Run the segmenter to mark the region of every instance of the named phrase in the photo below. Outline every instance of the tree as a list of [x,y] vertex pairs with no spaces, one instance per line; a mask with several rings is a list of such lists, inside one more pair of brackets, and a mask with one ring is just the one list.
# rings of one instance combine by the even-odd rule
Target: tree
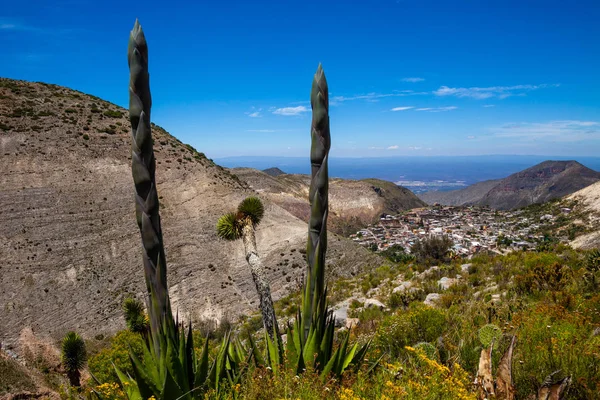
[[87,360],[87,354],[84,341],[76,332],[71,331],[63,338],[62,345],[62,350],[61,359],[67,375],[72,386],[80,386],[80,371],[84,366]]
[[445,236],[429,236],[431,237],[418,240],[411,247],[411,252],[416,258],[419,263],[424,263],[428,264],[433,263],[440,263],[448,261],[448,254],[452,245],[452,240]]
[[261,221],[264,215],[264,207],[261,201],[258,197],[252,196],[243,200],[239,205],[237,211],[228,213],[220,217],[217,223],[216,228],[218,236],[226,240],[233,241],[242,238],[245,250],[246,260],[248,262],[260,301],[260,308],[262,315],[264,328],[271,338],[280,336],[272,299],[270,286],[267,280],[263,265],[257,250],[256,243],[255,228]]

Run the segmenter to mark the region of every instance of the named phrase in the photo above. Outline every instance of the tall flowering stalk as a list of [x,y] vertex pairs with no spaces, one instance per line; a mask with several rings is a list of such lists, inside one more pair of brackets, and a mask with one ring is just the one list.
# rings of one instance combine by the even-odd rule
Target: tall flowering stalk
[[130,120],[132,128],[132,172],[135,188],[136,219],[142,239],[144,272],[147,289],[152,341],[157,356],[161,355],[160,330],[164,327],[172,330],[174,324],[168,292],[167,277],[167,270],[159,211],[159,202],[156,185],[155,174],[155,159],[153,149],[150,118],[150,113],[152,101],[149,84],[148,61],[148,49],[144,34],[137,19],[131,32],[128,47],[128,60],[130,72],[129,95],[129,104]]
[[314,317],[317,313],[319,304],[325,302],[325,258],[327,247],[328,188],[328,158],[331,142],[330,138],[329,117],[328,85],[320,63],[313,79],[311,94],[312,121],[311,126],[311,150],[310,154],[311,166],[311,181],[309,193],[309,199],[311,210],[309,225],[307,245],[307,253],[308,263],[302,308],[303,312],[302,331],[306,340]]
[[[286,351],[289,366],[301,373],[307,365],[316,368],[324,379],[331,373],[340,376],[350,366],[357,367],[361,364],[368,347],[368,342],[359,349],[357,344],[349,347],[347,334],[334,351],[335,322],[327,305],[327,291],[325,283],[325,259],[327,244],[328,189],[328,157],[331,144],[330,142],[328,89],[326,77],[320,64],[314,76],[311,93],[312,120],[311,129],[311,182],[309,196],[311,211],[308,230],[307,253],[307,270],[305,278],[301,310],[298,314],[294,326],[288,328]],[[270,349],[270,354],[275,353]]]
[[[166,263],[159,212],[159,203],[156,186],[154,158],[150,119],[151,99],[148,69],[148,47],[141,27],[137,20],[130,34],[128,49],[128,60],[130,72],[130,118],[132,129],[132,174],[135,186],[136,218],[142,239],[144,274],[148,293],[148,306],[150,322],[150,331],[142,362],[130,352],[133,372],[133,378],[114,367],[128,398],[133,400],[153,398],[167,400],[189,400],[203,396],[202,392],[209,388],[219,390],[220,382],[225,379],[235,385],[239,380],[253,352],[247,353],[238,342],[232,341],[227,333],[213,361],[209,362],[207,340],[199,358],[194,353],[191,323],[186,333],[172,314],[168,292]],[[96,392],[99,398],[104,398],[101,393]]]

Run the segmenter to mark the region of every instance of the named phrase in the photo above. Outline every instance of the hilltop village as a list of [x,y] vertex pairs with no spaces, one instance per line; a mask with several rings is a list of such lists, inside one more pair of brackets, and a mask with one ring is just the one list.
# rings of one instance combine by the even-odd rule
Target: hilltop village
[[[521,249],[527,250],[535,248],[536,243],[543,238],[537,231],[541,224],[553,219],[553,215],[545,215],[535,221],[522,215],[522,211],[500,211],[479,207],[464,207],[442,206],[437,205],[432,207],[414,209],[399,215],[382,215],[378,223],[367,227],[349,236],[356,242],[373,250],[384,250],[391,246],[400,245],[406,252],[410,252],[410,248],[417,240],[431,236],[440,236],[444,235],[450,238],[453,243],[452,252],[457,255],[467,257],[483,251],[489,251],[501,254],[506,251]],[[569,213],[570,209],[564,209],[563,213]]]

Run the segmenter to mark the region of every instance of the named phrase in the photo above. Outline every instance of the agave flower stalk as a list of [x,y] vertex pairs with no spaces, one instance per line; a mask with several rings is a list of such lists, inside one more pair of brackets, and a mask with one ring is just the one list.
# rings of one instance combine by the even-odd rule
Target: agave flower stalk
[[328,158],[331,142],[330,138],[328,88],[327,81],[320,63],[313,79],[311,94],[312,121],[311,126],[311,150],[310,154],[311,166],[311,180],[309,194],[309,199],[311,211],[309,223],[307,246],[307,255],[308,263],[303,300],[302,329],[305,341],[308,336],[311,325],[321,303],[325,301],[325,258],[327,246],[328,189]]
[[152,102],[149,84],[148,61],[148,49],[145,37],[140,25],[137,20],[131,33],[128,48],[128,60],[130,72],[129,97],[129,108],[132,131],[132,173],[135,186],[136,219],[140,232],[142,241],[145,278],[147,288],[152,337],[156,354],[160,357],[161,347],[159,341],[159,332],[165,324],[169,326],[174,323],[168,294],[167,275],[167,270],[159,211],[159,204],[155,176],[155,160],[152,141],[150,115]]

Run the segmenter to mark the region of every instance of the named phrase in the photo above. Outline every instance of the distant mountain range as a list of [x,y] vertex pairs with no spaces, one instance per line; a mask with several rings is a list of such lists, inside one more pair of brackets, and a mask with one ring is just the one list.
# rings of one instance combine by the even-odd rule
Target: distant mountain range
[[[334,232],[346,235],[377,221],[382,214],[397,214],[405,210],[427,205],[409,190],[391,182],[377,179],[370,179],[354,180],[330,178],[329,187],[329,201],[330,211],[328,221],[328,229]],[[278,168],[270,168],[263,171],[250,168],[235,168],[230,171],[263,196],[302,220],[308,221],[309,213],[308,193],[310,184],[310,176],[301,174],[286,174]]]
[[471,205],[488,206],[496,209],[505,210],[518,208],[537,203],[542,203],[557,198],[569,195],[600,180],[600,173],[584,166],[576,161],[545,161],[534,166],[513,174],[503,179],[491,180],[480,182],[463,189],[444,192],[440,191],[431,191],[419,194],[420,198],[429,204],[460,205]]

